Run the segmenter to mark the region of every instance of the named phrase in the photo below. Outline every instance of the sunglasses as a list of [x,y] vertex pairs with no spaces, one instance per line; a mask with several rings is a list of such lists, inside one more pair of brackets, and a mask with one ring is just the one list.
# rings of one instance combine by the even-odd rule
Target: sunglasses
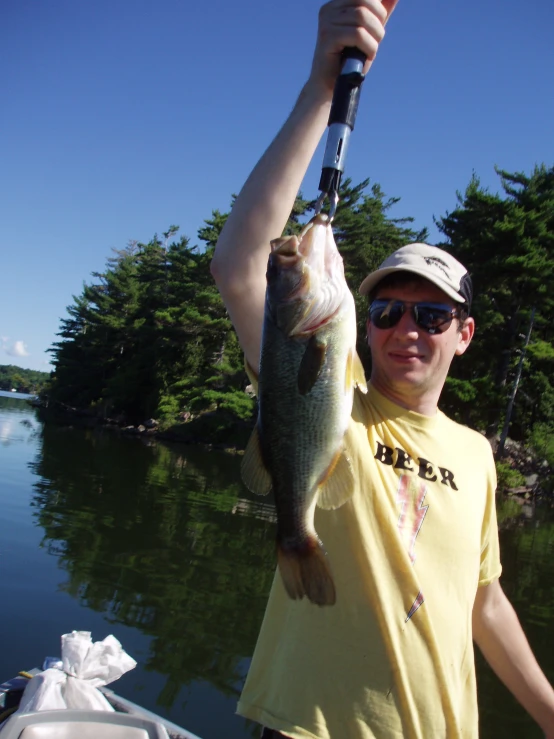
[[448,329],[454,317],[458,316],[457,310],[446,304],[427,302],[420,302],[414,303],[397,300],[377,299],[371,303],[368,314],[369,319],[374,326],[380,329],[388,329],[397,325],[401,319],[402,315],[409,309],[416,325],[430,334],[440,334]]

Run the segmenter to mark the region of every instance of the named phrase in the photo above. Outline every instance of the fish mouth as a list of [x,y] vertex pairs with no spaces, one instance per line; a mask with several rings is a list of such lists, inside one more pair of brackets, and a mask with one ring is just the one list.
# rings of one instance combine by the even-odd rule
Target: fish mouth
[[328,227],[330,223],[329,218],[323,214],[317,214],[306,224],[300,233],[299,238],[299,248],[303,256],[307,258],[316,245],[317,238],[316,235],[315,230],[317,226]]
[[317,214],[305,225],[300,234],[286,237],[282,237],[271,241],[271,249],[272,255],[279,257],[279,261],[288,261],[289,258],[304,257],[308,257],[314,246],[315,238],[314,239],[315,231],[311,231],[317,226],[328,226],[330,222],[328,217],[323,214]]
[[345,295],[348,291],[344,277],[344,267],[331,230],[329,218],[325,215],[317,214],[304,226],[299,234],[272,240],[267,275],[268,287],[268,304],[279,316],[277,323],[289,336],[304,337],[317,331],[333,320],[342,308]]
[[299,248],[300,241],[296,235],[277,239],[271,242],[271,246],[270,263],[274,269],[280,271],[284,270],[289,271],[295,271],[299,264],[305,260]]
[[271,242],[272,255],[282,257],[284,258],[298,256],[299,254],[299,242],[296,236],[286,237],[281,239],[277,239]]

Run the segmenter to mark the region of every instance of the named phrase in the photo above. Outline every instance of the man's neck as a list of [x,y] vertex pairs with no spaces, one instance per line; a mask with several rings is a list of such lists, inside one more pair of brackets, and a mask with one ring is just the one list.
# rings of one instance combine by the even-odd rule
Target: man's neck
[[434,392],[425,391],[419,395],[417,387],[409,390],[411,391],[403,392],[402,390],[390,387],[386,382],[381,382],[380,379],[372,376],[371,381],[372,386],[386,398],[397,405],[407,410],[416,412],[423,415],[432,417],[437,414],[438,404],[438,395]]

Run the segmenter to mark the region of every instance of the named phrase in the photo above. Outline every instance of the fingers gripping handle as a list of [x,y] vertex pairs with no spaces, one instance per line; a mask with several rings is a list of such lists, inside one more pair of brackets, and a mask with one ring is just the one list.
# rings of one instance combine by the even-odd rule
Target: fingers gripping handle
[[349,47],[344,50],[342,68],[335,85],[331,109],[328,124],[328,135],[319,187],[320,191],[336,200],[336,194],[339,189],[347,152],[350,134],[354,127],[362,84],[364,79],[363,68],[367,57],[357,48]]
[[348,47],[342,53],[342,68],[335,85],[331,109],[328,124],[340,123],[348,125],[353,131],[358,105],[361,85],[364,80],[363,68],[367,57],[360,50],[353,47]]

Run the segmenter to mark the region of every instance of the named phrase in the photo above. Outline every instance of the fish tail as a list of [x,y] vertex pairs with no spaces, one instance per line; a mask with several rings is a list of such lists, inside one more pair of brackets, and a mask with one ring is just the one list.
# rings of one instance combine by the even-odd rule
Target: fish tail
[[278,539],[277,546],[278,564],[284,586],[290,598],[296,600],[306,596],[311,602],[320,606],[333,605],[336,601],[336,592],[326,553],[321,543],[316,537],[312,537],[297,545],[286,545]]

